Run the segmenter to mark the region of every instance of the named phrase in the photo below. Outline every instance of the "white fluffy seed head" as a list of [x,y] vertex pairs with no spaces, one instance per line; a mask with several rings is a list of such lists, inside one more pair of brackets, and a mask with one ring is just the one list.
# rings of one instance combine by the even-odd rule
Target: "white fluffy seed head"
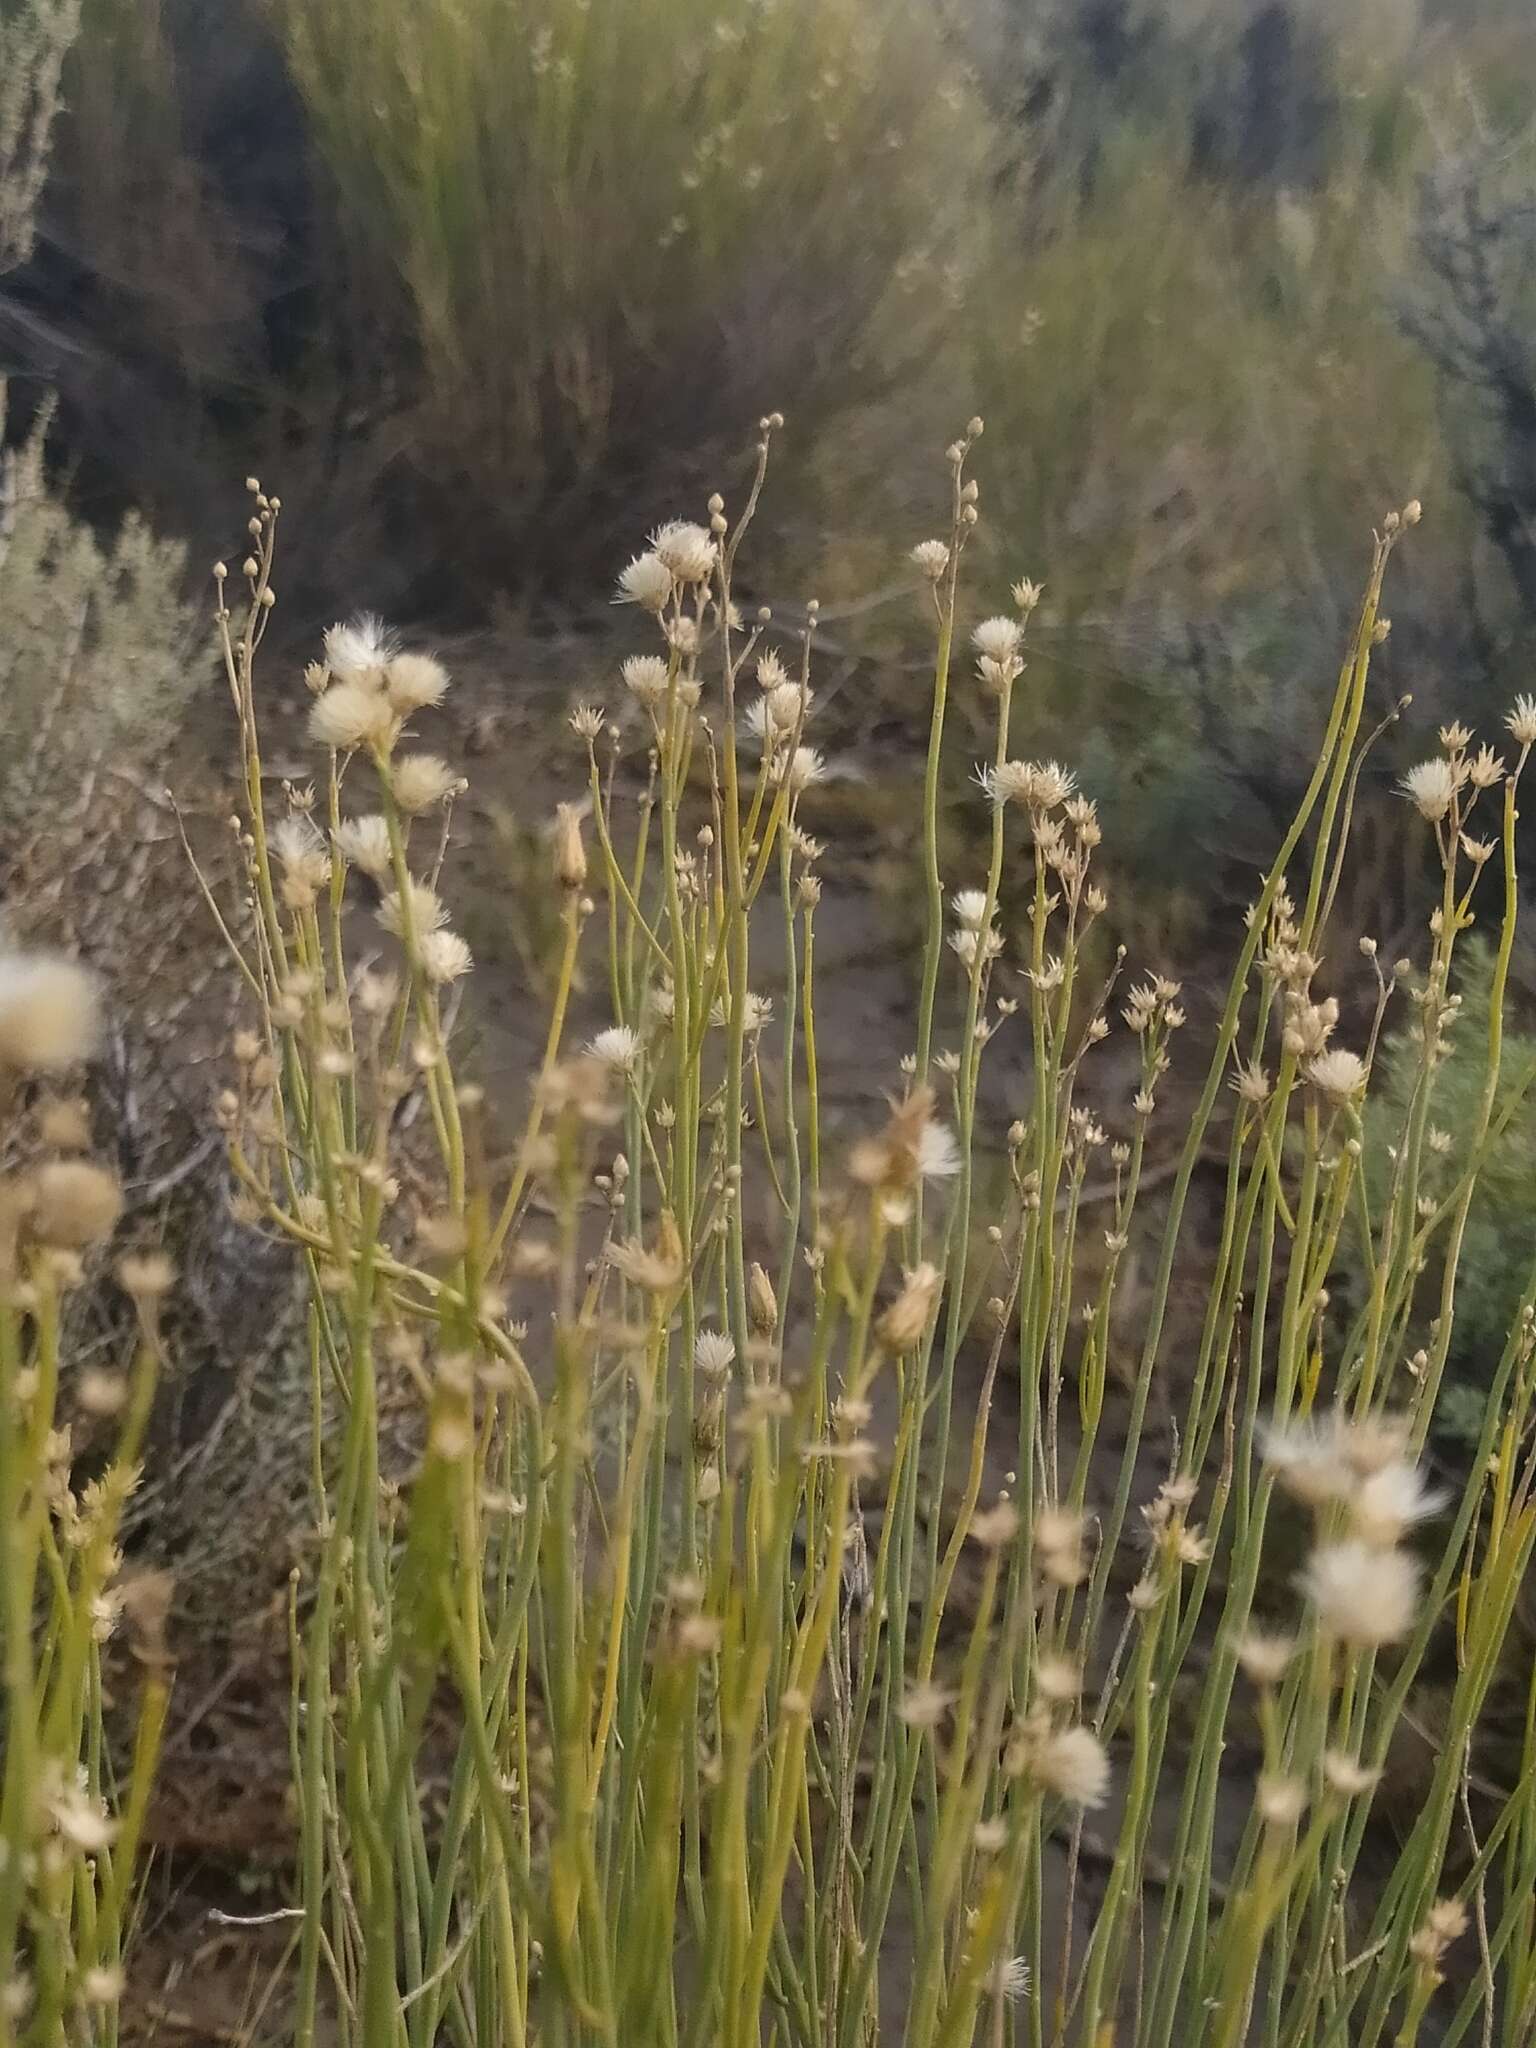
[[786,768],[786,781],[791,792],[798,794],[825,778],[826,768],[823,756],[815,749],[803,745],[795,748]]
[[1031,1967],[1024,1957],[1015,1955],[998,1959],[993,1971],[994,1989],[1007,2002],[1014,2005],[1029,1996],[1031,1982]]
[[270,841],[272,850],[288,877],[302,888],[311,892],[321,889],[330,878],[331,866],[329,854],[317,830],[307,817],[294,815],[280,821],[273,829]]
[[801,722],[808,708],[807,694],[797,684],[785,683],[774,687],[765,697],[770,724],[778,731],[786,734],[793,731]]
[[707,530],[691,522],[671,521],[659,528],[651,538],[651,549],[678,582],[688,584],[703,583],[712,574],[717,556],[716,545]]
[[1418,1612],[1419,1572],[1414,1559],[1399,1551],[1377,1547],[1355,1539],[1319,1546],[1309,1560],[1300,1582],[1325,1632],[1350,1645],[1377,1648],[1400,1640],[1410,1632]]
[[422,974],[427,981],[436,986],[449,984],[469,972],[473,964],[471,950],[463,939],[451,931],[442,929],[427,932],[419,941],[418,954]]
[[392,890],[381,899],[377,914],[380,924],[395,936],[404,938],[413,933],[418,942],[428,934],[441,929],[445,918],[444,907],[434,891],[424,883],[411,878],[407,886],[407,898],[403,901],[399,890]]
[[985,890],[961,890],[952,894],[951,905],[958,924],[967,930],[978,931],[988,922],[988,896]]
[[769,698],[765,695],[752,700],[747,706],[742,719],[742,736],[761,748],[778,749],[780,741],[771,716]]
[[931,539],[919,543],[910,550],[910,558],[926,581],[936,583],[942,579],[949,565],[950,553],[949,545],[941,539]]
[[728,1333],[704,1328],[696,1337],[694,1349],[694,1362],[697,1369],[707,1380],[721,1381],[727,1377],[736,1355],[735,1345]]
[[1255,1804],[1260,1816],[1268,1825],[1283,1828],[1293,1826],[1300,1818],[1306,1807],[1306,1786],[1297,1779],[1275,1775],[1265,1775],[1258,1780]]
[[637,1033],[629,1026],[617,1025],[598,1033],[585,1048],[586,1053],[611,1072],[626,1075],[633,1072],[640,1056],[641,1042]]
[[666,660],[654,655],[633,655],[623,662],[621,672],[625,686],[639,703],[652,710],[660,708],[666,701],[669,685],[669,668]]
[[1083,1808],[1102,1807],[1109,1793],[1109,1763],[1102,1745],[1087,1727],[1076,1726],[1049,1735],[1040,1745],[1034,1757],[1034,1774],[1045,1789],[1068,1803]]
[[1021,627],[1016,619],[1003,615],[999,615],[980,622],[972,633],[972,642],[978,655],[997,662],[1006,662],[1016,655],[1021,641]]
[[449,687],[449,676],[443,665],[435,657],[422,653],[401,653],[390,660],[385,672],[385,689],[392,707],[399,717],[404,718],[421,709],[435,707],[441,703]]
[[958,1143],[949,1127],[935,1120],[929,1120],[922,1126],[917,1143],[917,1169],[920,1177],[927,1180],[952,1178],[958,1173],[961,1161]]
[[1242,1639],[1237,1648],[1237,1659],[1246,1676],[1256,1685],[1271,1687],[1279,1684],[1294,1657],[1297,1645],[1293,1637],[1255,1631]]
[[1309,1079],[1319,1092],[1337,1102],[1345,1102],[1357,1098],[1363,1091],[1368,1077],[1364,1061],[1352,1051],[1335,1047],[1310,1060],[1306,1070]]
[[309,727],[312,738],[320,744],[338,751],[345,751],[384,740],[395,720],[388,697],[357,682],[338,682],[316,700],[310,712]]
[[1504,722],[1514,741],[1523,747],[1536,745],[1536,697],[1523,693],[1518,698]]
[[391,791],[398,807],[409,815],[420,812],[443,800],[458,788],[458,778],[442,759],[432,754],[418,753],[403,755],[391,765],[389,777]]
[[99,1005],[96,978],[73,961],[45,953],[0,953],[0,1066],[22,1071],[52,1071],[88,1058],[96,1046],[99,1029]]
[[394,637],[375,614],[362,614],[349,623],[335,623],[324,634],[325,661],[333,677],[342,682],[364,681],[376,687],[394,652]]
[[387,821],[381,814],[374,813],[344,820],[339,824],[334,835],[336,848],[343,860],[375,878],[381,878],[389,873],[392,863],[392,851]]
[[634,558],[619,575],[616,602],[633,603],[650,612],[659,614],[672,596],[674,585],[673,573],[655,552],[646,552]]
[[1367,1544],[1387,1548],[1398,1542],[1412,1526],[1437,1514],[1445,1504],[1446,1496],[1427,1486],[1418,1468],[1407,1461],[1395,1460],[1361,1478],[1346,1499],[1351,1531]]

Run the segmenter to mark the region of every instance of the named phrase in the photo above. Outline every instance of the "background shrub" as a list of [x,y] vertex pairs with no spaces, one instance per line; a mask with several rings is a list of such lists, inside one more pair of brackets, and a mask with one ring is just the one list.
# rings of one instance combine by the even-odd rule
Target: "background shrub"
[[[0,458],[0,811],[4,839],[12,842],[63,796],[71,796],[104,756],[145,758],[163,753],[182,711],[211,673],[211,646],[204,618],[182,601],[187,549],[180,542],[158,539],[130,512],[110,535],[99,536],[75,517],[46,475],[46,411],[23,442]],[[6,388],[0,382],[0,427],[4,420]]]
[[399,279],[403,326],[420,364],[424,427],[447,473],[463,476],[495,542],[570,549],[575,518],[629,501],[637,484],[660,511],[673,462],[695,487],[740,440],[743,423],[795,391],[805,431],[841,405],[870,402],[942,332],[966,269],[983,136],[978,107],[929,10],[901,0],[755,0],[723,9],[694,0],[476,0],[452,9],[392,0],[287,0],[292,65],[362,261],[383,264]]

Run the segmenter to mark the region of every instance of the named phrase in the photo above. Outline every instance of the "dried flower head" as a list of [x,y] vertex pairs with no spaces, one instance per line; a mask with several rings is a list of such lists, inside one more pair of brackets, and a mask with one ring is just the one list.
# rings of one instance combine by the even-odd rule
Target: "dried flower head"
[[1078,1666],[1069,1659],[1058,1655],[1048,1654],[1041,1657],[1036,1664],[1034,1674],[1036,1690],[1041,1698],[1053,1704],[1067,1704],[1078,1697],[1082,1688],[1082,1675]]
[[39,1138],[43,1144],[61,1151],[78,1152],[89,1150],[92,1140],[88,1108],[83,1100],[54,1099],[42,1102],[35,1113]]
[[936,583],[942,579],[949,565],[950,551],[949,544],[939,539],[929,539],[915,545],[910,552],[910,558],[925,580]]
[[82,1973],[80,1981],[81,1996],[86,2005],[103,2006],[115,2004],[121,1999],[126,1985],[126,1975],[120,1967],[108,1965],[93,1965]]
[[77,1787],[62,1791],[51,1803],[51,1817],[61,1836],[74,1847],[88,1855],[94,1855],[110,1845],[117,1835],[117,1826],[97,1801]]
[[1076,776],[1056,762],[1007,761],[997,767],[985,767],[978,771],[977,778],[990,801],[998,807],[1011,803],[1021,804],[1036,812],[1047,812],[1064,804],[1075,793]]
[[1494,753],[1490,745],[1484,744],[1466,762],[1466,775],[1473,788],[1484,790],[1494,787],[1503,780],[1506,770],[1502,759]]
[[557,880],[567,889],[579,889],[586,880],[587,865],[582,833],[582,808],[574,803],[563,802],[556,805],[553,839],[554,864]]
[[1536,697],[1526,694],[1521,694],[1504,722],[1513,739],[1522,747],[1536,746]]
[[1017,1509],[1009,1499],[999,1499],[992,1507],[973,1511],[966,1532],[970,1539],[985,1549],[1001,1550],[1013,1542],[1019,1533],[1020,1517]]
[[1443,1899],[1435,1902],[1409,1942],[1409,1953],[1438,1980],[1438,1965],[1447,1947],[1464,1933],[1468,1924],[1468,1915],[1465,1907],[1457,1900]]
[[1266,1428],[1261,1435],[1263,1461],[1275,1471],[1279,1485],[1292,1496],[1314,1507],[1343,1498],[1352,1484],[1350,1470],[1341,1450],[1341,1425],[1336,1419],[1321,1423],[1309,1420]]
[[655,1244],[648,1247],[638,1238],[610,1246],[607,1255],[609,1262],[630,1282],[645,1291],[658,1294],[666,1293],[681,1282],[685,1270],[681,1245],[675,1225],[669,1217],[663,1217]]
[[1272,1091],[1272,1081],[1266,1070],[1256,1060],[1239,1064],[1230,1084],[1242,1100],[1253,1105],[1261,1105],[1267,1101]]
[[330,878],[331,866],[329,854],[315,826],[305,815],[293,815],[283,819],[273,828],[270,838],[271,848],[289,880],[312,897]]
[[1448,761],[1442,758],[1434,758],[1418,765],[1404,775],[1399,785],[1401,793],[1416,806],[1422,817],[1433,823],[1444,819],[1451,808],[1458,786],[1456,772]]
[[917,1147],[917,1170],[923,1180],[940,1180],[954,1177],[960,1171],[961,1157],[958,1141],[948,1126],[930,1118],[920,1128]]
[[769,1336],[776,1330],[778,1318],[778,1303],[772,1284],[764,1267],[759,1262],[753,1262],[748,1275],[747,1292],[748,1315],[754,1330],[760,1336]]
[[0,1067],[36,1072],[55,1070],[89,1058],[96,1046],[100,1026],[96,977],[72,961],[47,953],[0,952]]
[[921,1341],[942,1286],[942,1275],[935,1265],[923,1261],[905,1272],[901,1289],[881,1317],[877,1329],[878,1338],[888,1351],[898,1354],[908,1351]]

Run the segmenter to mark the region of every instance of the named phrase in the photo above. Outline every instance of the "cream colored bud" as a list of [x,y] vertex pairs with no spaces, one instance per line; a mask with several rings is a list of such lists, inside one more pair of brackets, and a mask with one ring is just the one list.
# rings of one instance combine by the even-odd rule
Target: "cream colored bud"
[[582,814],[579,806],[569,803],[560,803],[556,809],[554,839],[554,866],[557,879],[567,889],[578,889],[584,884],[587,874],[587,863],[582,834]]

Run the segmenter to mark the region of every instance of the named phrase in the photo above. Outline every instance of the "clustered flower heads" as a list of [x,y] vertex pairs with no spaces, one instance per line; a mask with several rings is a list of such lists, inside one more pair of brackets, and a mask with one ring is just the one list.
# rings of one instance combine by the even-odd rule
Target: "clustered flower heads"
[[447,672],[437,658],[424,653],[399,651],[396,636],[370,615],[346,624],[333,625],[324,635],[324,663],[312,665],[305,678],[317,694],[308,719],[312,739],[340,753],[369,747],[390,753],[406,721],[416,712],[440,704],[450,684]]
[[1076,789],[1076,774],[1054,761],[1038,762],[1006,761],[999,766],[985,765],[977,771],[977,779],[988,800],[996,807],[1015,804],[1040,812],[1049,812],[1066,803]]
[[1396,1547],[1417,1524],[1434,1516],[1445,1506],[1445,1497],[1427,1486],[1418,1467],[1405,1456],[1409,1436],[1402,1421],[1381,1415],[1355,1420],[1337,1413],[1322,1420],[1288,1424],[1266,1432],[1263,1456],[1284,1489],[1318,1513],[1333,1517],[1302,1572],[1300,1585],[1325,1635],[1352,1646],[1375,1648],[1402,1640],[1411,1630],[1417,1615],[1421,1575],[1415,1559]]
[[896,1193],[913,1189],[919,1181],[952,1179],[960,1170],[961,1154],[952,1130],[932,1116],[934,1097],[930,1089],[920,1087],[895,1106],[883,1133],[856,1145],[850,1159],[850,1170],[856,1182]]
[[[1387,1688],[1357,1685],[1353,1657],[1414,1638],[1424,1591],[1408,1539],[1442,1504],[1413,1456],[1420,1422],[1341,1411],[1280,1425],[1262,1438],[1268,1476],[1255,1491],[1250,1430],[1209,1431],[1243,1373],[1222,1333],[1268,1269],[1249,1234],[1205,1290],[1204,1364],[1165,1479],[1127,1528],[1150,1439],[1094,1434],[1127,1338],[1115,1278],[1132,1247],[1143,1127],[1184,1010],[1176,981],[1096,976],[1087,1017],[1077,932],[1104,900],[1085,885],[1098,814],[1061,762],[1008,760],[1006,700],[1039,586],[1015,585],[1016,616],[985,617],[970,635],[981,683],[999,692],[988,768],[993,865],[930,876],[924,1010],[889,1113],[846,1151],[814,1075],[807,879],[820,856],[790,800],[825,768],[807,739],[813,633],[779,651],[731,611],[723,510],[666,524],[619,579],[657,651],[630,655],[610,679],[615,715],[582,705],[571,720],[585,789],[555,815],[547,847],[567,936],[551,1029],[520,1137],[496,1148],[450,1063],[451,986],[472,966],[436,892],[446,833],[421,820],[459,786],[445,761],[399,742],[406,709],[439,701],[441,672],[365,620],[329,634],[314,719],[374,750],[332,776],[378,809],[337,821],[304,792],[266,843],[295,891],[359,869],[377,922],[402,942],[391,969],[334,962],[329,945],[262,957],[272,1001],[240,1046],[228,1120],[278,1163],[263,1189],[319,1269],[339,1347],[357,1287],[348,1264],[352,1177],[395,1205],[376,1279],[380,1348],[427,1396],[427,1457],[457,1460],[489,1517],[527,1516],[517,1549],[548,1562],[576,1603],[553,1632],[543,1569],[516,1616],[475,1540],[452,1563],[487,1640],[567,1656],[577,1715],[540,1731],[599,1794],[647,1763],[677,1659],[704,1660],[679,1758],[748,1814],[748,1888],[765,1882],[757,1817],[788,1742],[824,1747],[827,1662],[860,1641],[878,1801],[917,1756],[937,1793],[888,1810],[912,1831],[936,1956],[923,2035],[965,2037],[1029,1987],[1031,1844],[1111,1800],[1110,1742],[1124,1749],[1132,1791],[1109,1827],[1123,1884],[1094,1890],[1089,1952],[1109,1965],[1089,2033],[1125,2006],[1118,1971],[1146,1874],[1142,1820],[1184,1761],[1179,1729],[1198,1726],[1219,1761],[1234,1666],[1255,1689],[1264,1751],[1253,1830],[1230,1859],[1202,1839],[1200,1773],[1189,1771],[1190,1851],[1173,1911],[1205,1913],[1234,1865],[1206,1954],[1255,1953],[1290,1997],[1286,1938],[1333,1893],[1279,1890],[1280,1924],[1257,1924],[1275,1838],[1371,1793]],[[1368,1062],[1341,1045],[1302,921],[1268,910],[1242,972],[1259,959],[1266,1017],[1236,1084],[1289,1137],[1260,1057],[1301,1081],[1307,1133],[1346,1186]],[[1004,839],[1034,853],[1036,922],[1018,963],[1038,1023],[1031,1106],[1008,1132],[1007,1186],[971,1172],[981,1093],[974,1060],[932,1034],[1020,1008],[993,993]],[[1277,1143],[1252,1182],[1273,1247],[1292,1237],[1286,1333],[1262,1349],[1265,1379],[1314,1399],[1311,1348],[1337,1211],[1285,1207],[1296,1153]],[[1304,1502],[1312,1523],[1291,1633],[1251,1628],[1270,1488]],[[338,1204],[290,1110],[289,1059],[351,1076]],[[64,1254],[114,1226],[116,1195],[55,1157],[35,1201]],[[1124,1105],[1063,1086],[1118,1009],[1132,1040]],[[827,1871],[857,1847],[835,1828],[790,1902],[763,1897],[763,1938],[836,1899]],[[1037,1398],[1000,1475],[991,1388],[1008,1354]],[[957,537],[913,550],[948,646],[954,620]],[[1211,1987],[1175,1956],[1147,2004],[1177,2031]],[[581,1800],[574,1846],[602,1869],[589,1934],[600,1957],[612,1831]],[[368,1498],[334,1537],[349,1571],[379,1573]],[[785,968],[751,913],[782,855]],[[1454,734],[1433,778],[1472,790],[1495,774]],[[320,1659],[320,1708],[350,1741],[357,1703]],[[731,1736],[732,1669],[770,1651]],[[994,1344],[981,1384],[952,1377],[957,1345]],[[965,1009],[938,983],[947,943],[970,970]],[[1163,1340],[1149,1329],[1126,1376],[1138,1401]],[[503,1431],[502,1399],[549,1413],[552,1428]],[[744,805],[732,720],[762,749]],[[387,1121],[417,1077],[428,1118]],[[1392,1386],[1347,1357],[1340,1389]],[[735,1566],[769,1557],[772,1609],[755,1608],[762,1574]],[[724,680],[699,718],[701,655]],[[861,1920],[855,1936],[872,1965],[885,1932]],[[783,1016],[751,985],[771,961]],[[569,1019],[606,986],[607,1006],[575,1033]],[[1399,1952],[1432,1894],[1424,1889],[1393,1937]],[[1101,1485],[1104,1452],[1123,1458],[1117,1488]],[[580,945],[609,943],[606,982]],[[436,1133],[447,1174],[418,1163]],[[558,1847],[564,1809],[535,1824]],[[875,2008],[831,2017],[869,2031]]]

